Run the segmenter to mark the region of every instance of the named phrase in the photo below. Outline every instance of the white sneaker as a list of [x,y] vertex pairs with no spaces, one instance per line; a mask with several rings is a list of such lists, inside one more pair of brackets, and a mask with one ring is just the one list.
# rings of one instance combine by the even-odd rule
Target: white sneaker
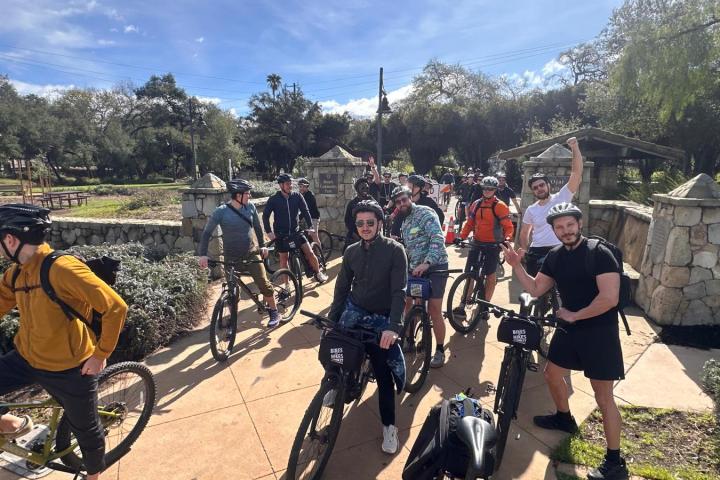
[[315,279],[320,283],[325,283],[328,279],[329,278],[326,274],[322,272],[318,272],[317,274],[316,272]]
[[337,393],[335,389],[328,391],[325,395],[323,399],[323,407],[331,408],[334,406],[335,402],[336,393]]
[[398,448],[397,427],[393,425],[383,426],[383,436],[382,451],[388,454],[395,454]]

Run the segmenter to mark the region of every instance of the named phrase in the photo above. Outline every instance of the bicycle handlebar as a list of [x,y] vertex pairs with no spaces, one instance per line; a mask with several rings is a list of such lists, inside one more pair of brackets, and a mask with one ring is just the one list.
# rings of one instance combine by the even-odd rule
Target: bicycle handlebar
[[360,327],[354,328],[340,326],[339,324],[321,315],[304,310],[300,310],[301,314],[310,318],[310,321],[303,323],[303,325],[311,325],[321,330],[333,330],[345,335],[350,336],[364,343],[379,343],[380,335],[375,331]]
[[494,242],[477,242],[473,240],[472,242],[467,240],[461,240],[453,245],[457,246],[461,248],[476,247],[495,247],[503,245],[507,247],[508,241]]
[[479,304],[487,306],[489,312],[494,314],[497,319],[504,316],[509,318],[523,320],[544,326],[548,326],[556,328],[563,326],[569,325],[569,323],[554,316],[539,317],[537,316],[524,315],[517,313],[513,310],[502,307],[483,300],[478,300]]
[[263,259],[257,260],[243,260],[236,262],[232,262],[216,260],[208,259],[208,265],[216,266],[220,265],[228,267],[232,267],[235,268],[239,266],[245,266],[251,264],[263,263]]
[[[431,274],[437,274],[448,275],[454,273],[461,273],[465,270],[461,269],[445,269],[443,270],[434,270],[430,271],[430,270],[426,271],[420,278],[426,277],[427,276]],[[412,275],[413,269],[409,269],[408,274]],[[417,278],[419,277],[414,277]]]

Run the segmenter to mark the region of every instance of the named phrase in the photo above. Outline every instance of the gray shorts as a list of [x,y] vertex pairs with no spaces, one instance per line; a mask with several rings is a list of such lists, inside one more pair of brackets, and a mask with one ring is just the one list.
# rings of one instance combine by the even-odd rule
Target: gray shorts
[[439,270],[448,270],[448,263],[444,263],[442,264],[434,265],[429,268],[426,277],[430,280],[432,285],[431,290],[431,299],[442,299],[444,295],[449,274],[445,273],[437,274],[432,272]]

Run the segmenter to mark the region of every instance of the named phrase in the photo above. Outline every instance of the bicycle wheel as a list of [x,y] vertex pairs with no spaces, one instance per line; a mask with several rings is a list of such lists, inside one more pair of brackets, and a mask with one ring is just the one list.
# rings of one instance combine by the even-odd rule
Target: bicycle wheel
[[420,390],[426,379],[428,374],[430,364],[432,349],[432,335],[430,323],[428,319],[427,314],[421,307],[413,307],[407,316],[406,323],[405,332],[402,339],[402,349],[404,354],[406,367],[406,379],[404,390],[409,393],[415,393]]
[[511,347],[506,347],[505,352],[505,356],[498,383],[498,389],[496,393],[495,406],[495,412],[498,416],[496,431],[497,431],[497,442],[495,448],[495,471],[498,470],[501,464],[512,420],[515,417],[524,378],[523,372],[524,366],[521,360],[522,353],[517,348]]
[[313,252],[318,260],[321,272],[326,272],[326,260],[322,250],[322,247],[316,243],[313,242],[311,247]]
[[216,361],[225,361],[229,356],[234,345],[237,329],[237,306],[231,297],[228,292],[223,292],[215,305],[212,315],[209,330],[209,340],[211,352]]
[[326,262],[330,261],[333,251],[333,239],[330,233],[323,229],[319,229],[317,233],[320,243]]
[[[323,380],[320,388],[311,402],[302,420],[293,444],[288,462],[286,477],[289,480],[299,479],[308,480],[320,479],[333,449],[341,425],[344,409],[344,388],[338,378],[329,377]],[[325,395],[334,390],[334,399],[325,406]]]
[[[543,332],[538,351],[538,354],[543,358],[547,358],[551,339],[553,332],[553,328],[545,324],[542,328]],[[542,310],[538,300],[537,300],[531,304],[529,315],[534,316],[540,317],[544,316],[546,312],[540,311]]]
[[[486,310],[485,306],[478,303],[478,300],[484,300],[484,276],[476,280],[474,272],[464,272],[453,283],[450,289],[446,305],[448,320],[452,327],[459,333],[466,334],[475,329]],[[475,283],[471,294],[469,294],[471,283]]]
[[302,299],[302,294],[299,288],[298,281],[294,274],[289,269],[280,269],[272,274],[270,280],[274,291],[278,312],[283,322],[291,320],[299,309]]
[[[146,426],[155,406],[156,388],[154,377],[147,367],[136,362],[123,362],[110,366],[98,375],[98,405],[101,423],[104,430],[106,450],[105,457],[106,466],[109,467],[129,452],[132,445],[139,437]],[[75,441],[68,418],[64,414],[58,426],[56,437],[56,451],[66,450]],[[79,447],[60,458],[63,463],[72,469],[86,471]]]
[[303,286],[303,280],[305,273],[302,263],[298,255],[302,255],[302,252],[296,252],[289,257],[289,267],[298,280],[298,290],[301,296],[304,295]]
[[279,253],[277,249],[277,244],[276,240],[272,240],[266,244],[266,247],[272,248],[268,253],[267,257],[263,259],[263,263],[267,272],[271,274],[275,271],[281,268],[280,264],[280,260]]

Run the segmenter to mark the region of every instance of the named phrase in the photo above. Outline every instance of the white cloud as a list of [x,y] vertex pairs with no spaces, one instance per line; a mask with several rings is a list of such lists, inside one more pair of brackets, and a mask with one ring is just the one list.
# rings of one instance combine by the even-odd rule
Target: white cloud
[[515,73],[502,75],[505,79],[516,87],[522,90],[545,89],[555,87],[558,81],[557,74],[567,70],[567,67],[554,58],[544,64],[540,72],[533,70],[526,70],[521,74]]
[[49,98],[55,98],[64,91],[75,88],[75,85],[60,85],[46,84],[44,85],[28,83],[17,80],[10,79],[10,83],[14,86],[19,93],[23,95],[33,94],[39,96]]
[[96,42],[101,46],[111,46],[116,45],[116,42],[112,40],[100,39]]
[[46,33],[44,37],[48,44],[53,47],[60,48],[83,48],[93,46],[95,43],[92,34],[82,29],[73,27],[65,30],[54,30]]
[[139,29],[136,25],[130,24],[131,25],[126,25],[124,28],[124,33],[128,34],[129,33],[139,33]]
[[568,67],[556,59],[554,58],[546,63],[543,67],[542,72],[544,76],[549,77],[562,71],[567,70]]
[[200,102],[213,104],[217,105],[221,103],[221,99],[216,97],[207,97],[199,96],[197,97],[196,97]]
[[234,117],[238,117],[238,114],[236,108],[232,107],[234,108],[230,108],[229,111]]
[[[371,117],[376,114],[378,105],[378,95],[371,98],[352,99],[345,103],[341,104],[335,100],[323,101],[318,103],[325,113],[339,113],[348,112],[350,115],[358,117]],[[391,104],[407,97],[412,92],[412,85],[407,85],[388,93],[388,100]]]
[[203,43],[204,41],[205,40],[203,36],[199,36],[201,37],[195,38],[195,42],[199,43]]

